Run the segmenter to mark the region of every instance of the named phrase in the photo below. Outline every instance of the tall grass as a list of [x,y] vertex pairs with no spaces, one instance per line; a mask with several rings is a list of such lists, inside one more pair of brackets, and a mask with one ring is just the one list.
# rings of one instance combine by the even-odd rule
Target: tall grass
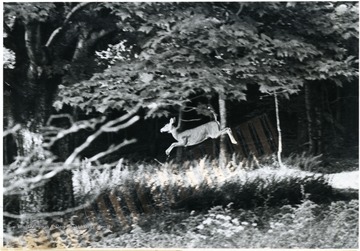
[[253,170],[247,170],[243,161],[231,161],[222,169],[217,161],[205,158],[195,161],[188,161],[182,164],[168,162],[163,164],[135,163],[127,166],[122,160],[115,168],[95,169],[86,164],[74,173],[73,181],[74,181],[75,198],[82,202],[83,198],[98,194],[105,194],[111,191],[116,191],[121,194],[127,194],[135,203],[140,203],[139,208],[151,207],[156,210],[181,209],[191,210],[196,209],[206,209],[218,205],[226,205],[231,202],[238,208],[253,208],[259,206],[270,206],[300,203],[306,193],[309,198],[317,202],[326,200],[331,197],[332,189],[323,176],[290,168],[284,169],[278,169],[276,163],[271,166],[267,164]]

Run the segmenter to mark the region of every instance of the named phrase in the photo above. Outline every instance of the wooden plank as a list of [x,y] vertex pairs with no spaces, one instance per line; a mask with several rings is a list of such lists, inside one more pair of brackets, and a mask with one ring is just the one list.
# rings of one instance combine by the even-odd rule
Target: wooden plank
[[277,146],[277,142],[278,138],[277,132],[275,132],[275,130],[269,120],[267,116],[268,115],[264,115],[264,120],[266,123],[274,139],[275,143],[276,147]]
[[239,126],[238,125],[235,129],[235,132],[234,137],[238,143],[236,146],[237,151],[240,152],[240,155],[246,157],[247,155],[246,151],[243,149],[242,145],[246,144],[246,142],[244,142],[242,135],[241,137],[242,133],[241,130]]
[[137,220],[139,216],[139,213],[134,201],[131,196],[129,191],[123,191],[125,190],[125,186],[120,193],[123,195],[122,197],[126,203],[128,209],[129,209],[132,219],[136,218]]
[[256,129],[253,122],[254,120],[253,118],[248,124],[250,133],[254,142],[254,146],[255,146],[257,152],[253,154],[257,155],[255,156],[260,156],[264,154],[265,154],[265,152],[261,143],[261,141],[258,134],[257,133]]
[[136,193],[139,201],[141,204],[142,209],[143,207],[144,213],[153,213],[154,210],[153,209],[150,202],[146,197],[145,193],[143,192],[142,192],[140,183],[137,183],[135,186]]
[[250,152],[251,153],[256,154],[254,153],[258,153],[257,152],[254,141],[253,140],[250,131],[248,127],[248,123],[243,123],[239,125],[242,133],[245,140],[245,142]]
[[119,204],[118,198],[115,193],[114,191],[111,191],[109,195],[109,198],[115,211],[117,217],[120,223],[120,225],[126,228],[129,227],[128,221],[127,221],[123,211]]
[[271,134],[271,138],[269,138],[269,145],[270,143],[271,141],[274,145],[275,147],[275,151],[277,149],[277,145],[278,141],[277,134],[274,129],[266,114],[262,117],[262,119],[264,124],[267,128],[270,134]]
[[103,196],[105,195],[102,195],[97,198],[96,202],[100,210],[103,217],[102,217],[107,225],[108,226],[114,227],[112,217],[109,211],[109,209],[105,202]]
[[265,154],[271,154],[273,151],[272,152],[271,147],[269,144],[269,140],[266,135],[263,128],[262,123],[261,125],[260,117],[257,117],[257,118],[253,120],[253,123],[255,130],[259,137],[260,142],[264,150]]

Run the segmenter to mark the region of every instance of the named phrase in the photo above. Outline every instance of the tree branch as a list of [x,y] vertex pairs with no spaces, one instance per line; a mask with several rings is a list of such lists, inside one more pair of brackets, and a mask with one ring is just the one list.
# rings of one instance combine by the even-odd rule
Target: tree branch
[[133,110],[122,116],[117,119],[108,122],[102,126],[93,134],[88,137],[85,142],[75,149],[73,153],[67,158],[64,164],[67,165],[73,163],[74,161],[80,153],[84,150],[98,137],[104,132],[115,132],[121,129],[123,129],[129,126],[137,121],[140,117],[136,115],[127,122],[124,124],[119,125],[115,125],[127,119],[132,116],[139,110],[140,106],[140,104],[133,109]]
[[[111,130],[111,126],[108,125],[112,123],[115,121],[110,121],[104,125],[95,133],[88,137],[86,141],[81,145],[75,149],[73,153],[67,158],[64,164],[67,165],[73,163],[74,161],[80,153],[84,150],[98,137],[104,132],[107,132],[114,131],[116,130]],[[139,119],[139,118],[140,117],[136,116],[132,119],[134,123],[136,121]],[[121,125],[117,127],[115,128],[117,129],[121,129],[125,128],[125,127]],[[128,126],[130,125],[129,123]]]
[[62,26],[53,31],[44,47],[50,47],[54,40],[62,31],[69,23],[70,22],[72,17],[79,11],[86,6],[92,3],[93,2],[83,2],[85,3],[81,3],[75,6],[66,17],[64,22]]
[[21,128],[20,124],[16,124],[15,126],[7,130],[3,131],[3,137],[5,137],[10,134],[15,134],[18,130],[22,129]]
[[130,139],[132,140],[125,140],[121,143],[115,146],[116,145],[111,145],[107,150],[99,153],[88,159],[89,162],[93,162],[96,161],[101,158],[114,152],[127,145],[135,143],[138,140],[134,139]]
[[7,212],[3,212],[3,215],[6,217],[17,219],[22,219],[26,218],[31,219],[42,218],[47,217],[62,216],[75,211],[87,208],[88,207],[91,205],[92,201],[88,201],[90,202],[87,202],[82,205],[64,210],[62,211],[49,212],[37,213],[25,213],[18,215],[19,214],[14,214]]
[[240,5],[239,9],[236,14],[237,17],[241,12],[243,8],[244,4],[243,3],[239,3]]
[[[44,128],[45,130],[49,129],[54,131],[58,130],[56,136],[51,138],[51,140],[47,143],[44,142],[43,145],[44,147],[49,148],[56,142],[61,139],[70,134],[75,133],[83,129],[85,129],[90,128],[94,130],[96,125],[105,121],[105,117],[101,117],[103,118],[96,118],[88,120],[83,121],[79,121],[73,124],[70,128],[66,129],[60,130],[60,128],[48,126]],[[50,125],[50,120],[61,117],[67,117],[69,116],[62,114],[58,114],[60,115],[52,115],[46,125]],[[72,118],[69,120],[72,121]]]
[[19,177],[19,175],[15,176],[16,178],[11,178],[12,175],[4,175],[5,182],[8,183],[11,179],[11,184],[4,186],[3,191],[4,195],[13,195],[27,193],[23,189],[26,187],[29,191],[37,187],[42,186],[42,184],[46,182],[57,174],[65,170],[70,170],[75,166],[68,166],[70,165],[64,166],[59,163],[44,163],[39,163],[36,165],[32,165],[31,170],[23,169],[21,173],[34,171],[39,172],[33,177]]
[[116,132],[120,130],[128,127],[134,123],[139,120],[140,117],[138,116],[134,116],[134,117],[130,119],[130,120],[123,124],[121,124],[116,126],[116,124],[119,122],[115,120],[111,121],[109,122],[111,123],[107,124],[102,128],[103,132]]
[[105,31],[104,29],[97,32],[92,32],[89,36],[89,32],[88,31],[84,31],[85,35],[84,33],[81,38],[78,41],[72,60],[73,62],[80,58],[85,54],[87,53],[87,49],[93,45],[97,40],[105,36],[114,31],[114,29],[106,30]]

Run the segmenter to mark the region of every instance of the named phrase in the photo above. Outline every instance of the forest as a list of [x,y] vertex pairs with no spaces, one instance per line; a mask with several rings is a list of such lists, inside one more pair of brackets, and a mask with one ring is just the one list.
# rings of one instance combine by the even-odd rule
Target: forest
[[77,248],[82,247],[117,248],[359,248],[358,176],[359,104],[359,19],[358,2],[221,2],[4,2],[3,7],[3,174],[3,247],[8,248]]

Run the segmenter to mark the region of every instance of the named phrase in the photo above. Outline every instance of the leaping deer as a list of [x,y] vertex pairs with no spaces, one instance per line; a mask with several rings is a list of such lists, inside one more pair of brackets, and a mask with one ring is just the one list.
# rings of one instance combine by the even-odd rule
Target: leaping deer
[[217,121],[216,114],[213,113],[215,117],[215,121],[212,121],[191,129],[186,130],[182,132],[178,132],[178,127],[174,127],[175,118],[171,118],[169,123],[164,126],[164,127],[160,129],[160,132],[166,132],[171,133],[174,138],[177,142],[172,143],[169,148],[165,151],[168,156],[173,148],[182,146],[186,147],[198,144],[204,141],[209,138],[215,139],[219,137],[220,135],[227,134],[231,140],[232,144],[238,144],[232,134],[231,129],[227,127],[221,130],[220,127],[220,123]]

